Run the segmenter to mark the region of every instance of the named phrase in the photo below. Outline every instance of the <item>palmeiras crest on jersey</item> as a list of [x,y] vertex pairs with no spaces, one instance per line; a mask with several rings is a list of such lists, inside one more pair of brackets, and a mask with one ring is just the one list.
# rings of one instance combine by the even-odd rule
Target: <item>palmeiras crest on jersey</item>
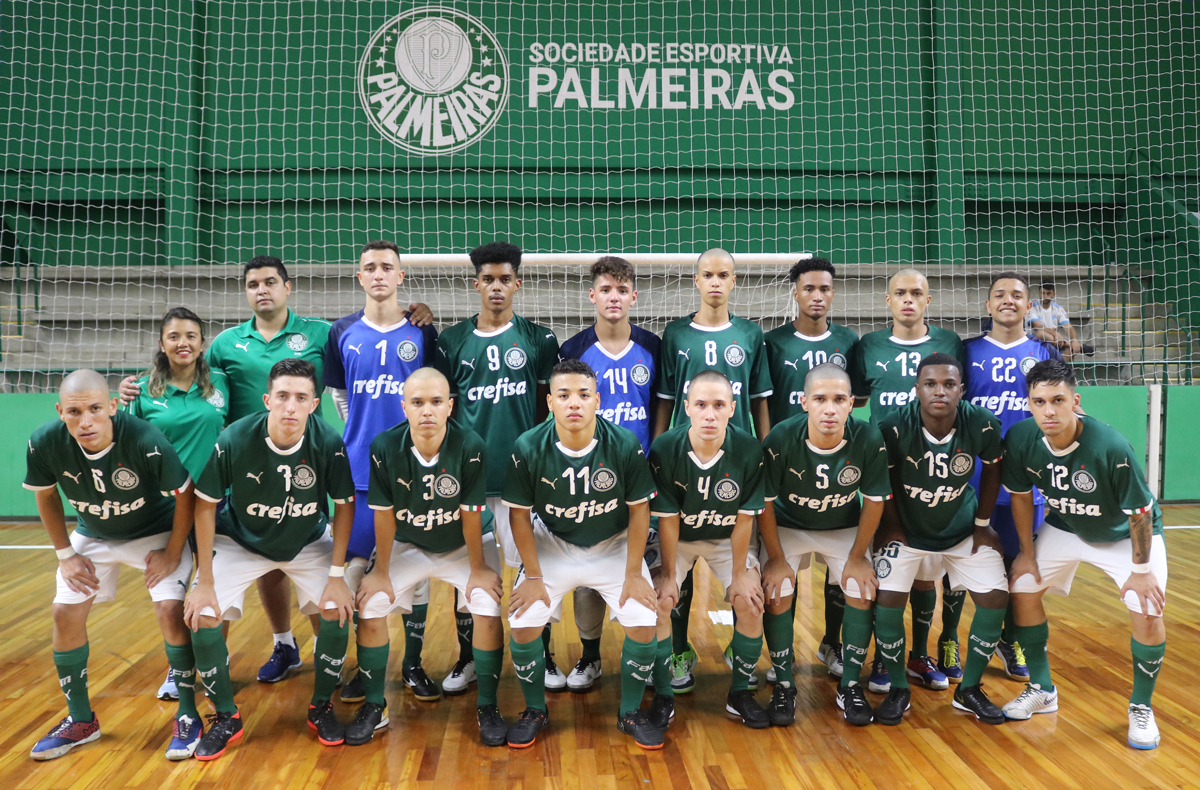
[[727,347],[724,353],[724,357],[726,361],[730,366],[737,367],[742,364],[746,357],[746,352],[740,346],[734,345]]
[[953,474],[957,476],[962,476],[972,471],[973,467],[973,457],[966,453],[957,453],[951,460],[950,465],[950,469]]
[[451,8],[426,7],[407,11],[387,21],[374,34],[359,61],[357,85],[360,102],[374,128],[388,141],[409,152],[423,156],[461,151],[491,132],[508,103],[510,85],[509,62],[495,35],[476,18]]
[[836,352],[829,357],[829,362],[838,366],[844,369],[848,369],[848,362],[846,358],[843,354]]
[[206,399],[208,403],[217,409],[221,409],[225,407],[226,403],[224,396],[219,390],[215,390],[211,396]]
[[139,476],[131,470],[123,467],[115,470],[112,474],[113,483],[119,488],[123,490],[128,490],[137,486],[139,482]]
[[292,474],[292,482],[298,489],[309,489],[316,483],[316,476],[314,470],[307,465],[302,464],[296,467]]
[[630,377],[636,385],[641,386],[647,384],[650,380],[650,372],[647,366],[639,363],[633,366],[630,372]]
[[504,355],[504,360],[507,366],[513,370],[518,370],[524,367],[527,361],[527,354],[520,348],[514,346],[506,351]]
[[1034,365],[1037,364],[1037,359],[1031,356],[1028,356],[1021,359],[1019,366],[1022,374],[1026,374],[1027,375]]
[[837,477],[837,482],[843,486],[849,486],[857,483],[861,476],[861,473],[858,467],[852,465],[848,465],[841,470]]
[[308,347],[309,343],[308,337],[300,333],[294,333],[287,339],[286,344],[289,349],[295,352],[299,352],[303,351]]
[[592,473],[591,480],[591,488],[600,492],[605,492],[613,488],[617,481],[616,475],[610,470],[606,468],[601,468]]
[[714,494],[716,498],[724,502],[728,502],[734,500],[740,492],[740,488],[736,482],[730,479],[722,479],[714,486]]
[[1090,493],[1094,491],[1097,485],[1095,479],[1090,474],[1083,470],[1077,470],[1072,477],[1072,482],[1075,488],[1082,493]]
[[456,478],[449,474],[442,474],[436,480],[434,485],[437,495],[443,498],[452,498],[458,494],[460,487]]
[[397,352],[400,359],[405,362],[410,362],[416,359],[419,353],[419,348],[412,340],[403,340],[397,347]]

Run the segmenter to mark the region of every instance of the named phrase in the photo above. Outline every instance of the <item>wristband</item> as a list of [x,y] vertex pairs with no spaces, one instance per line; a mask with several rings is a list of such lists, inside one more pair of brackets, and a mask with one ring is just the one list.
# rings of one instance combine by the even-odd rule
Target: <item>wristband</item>
[[990,527],[990,519],[975,518],[974,523],[976,527],[985,528]]
[[525,576],[525,580],[543,580],[543,576]]
[[332,578],[340,578],[345,576],[345,566],[331,565],[328,576]]
[[1132,564],[1131,569],[1131,573],[1146,573],[1150,572],[1150,565],[1147,561],[1147,563],[1136,563]]
[[72,546],[61,549],[56,549],[55,552],[59,560],[66,560],[76,555],[76,552]]

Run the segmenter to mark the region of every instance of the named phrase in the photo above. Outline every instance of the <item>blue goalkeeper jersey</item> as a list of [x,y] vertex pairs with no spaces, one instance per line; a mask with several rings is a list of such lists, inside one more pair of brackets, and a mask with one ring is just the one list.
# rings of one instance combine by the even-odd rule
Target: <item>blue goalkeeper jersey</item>
[[643,452],[648,454],[650,446],[654,396],[652,390],[656,375],[660,341],[658,336],[638,326],[631,326],[631,338],[625,349],[617,356],[612,355],[600,344],[593,326],[578,333],[561,346],[559,359],[578,359],[585,362],[596,372],[598,393],[600,400],[599,416],[634,433],[642,445]]

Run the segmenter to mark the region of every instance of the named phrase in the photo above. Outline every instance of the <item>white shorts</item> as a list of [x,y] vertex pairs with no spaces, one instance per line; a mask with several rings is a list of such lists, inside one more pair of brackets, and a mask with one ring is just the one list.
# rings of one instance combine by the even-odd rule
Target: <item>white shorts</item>
[[[682,585],[688,573],[699,559],[703,558],[713,574],[722,584],[726,591],[726,601],[733,574],[733,562],[732,543],[728,538],[719,540],[681,541],[677,544],[676,555],[675,578],[677,585]],[[759,562],[752,547],[747,553],[746,564],[747,569],[759,567]]]
[[486,502],[486,506],[494,515],[494,535],[505,563],[509,566],[515,568],[520,568],[521,564],[520,556],[512,536],[509,507],[501,502],[501,496],[488,496]]
[[[376,554],[373,550],[369,560],[359,557],[350,558],[346,564],[345,581],[351,592],[357,593],[363,577],[374,568]],[[430,587],[427,579],[416,586],[412,599],[412,605],[426,605],[429,603]],[[488,541],[485,541],[485,546],[490,545]]]
[[[627,535],[621,533],[591,547],[576,546],[552,534],[536,516],[533,520],[536,549],[545,587],[550,599],[550,607],[540,601],[533,604],[521,616],[509,615],[510,628],[542,627],[551,621],[561,621],[563,597],[578,587],[591,588],[602,596],[610,611],[610,619],[615,619],[624,627],[656,626],[657,612],[630,598],[622,607],[619,603],[624,583],[627,557]],[[513,585],[514,591],[525,579],[523,567]],[[643,559],[641,576],[651,583],[649,571]]]
[[[389,602],[385,594],[380,593],[371,597],[359,613],[362,619],[382,618],[394,610],[412,612],[418,587],[424,585],[427,591],[430,578],[444,581],[455,587],[463,600],[470,573],[470,560],[467,546],[442,554],[427,552],[411,544],[399,542],[393,546],[390,559],[389,572],[394,594],[394,602]],[[501,606],[484,591],[476,589],[465,606],[460,603],[459,611],[467,611],[475,615],[498,617],[501,613]],[[485,540],[483,548],[484,556],[487,566],[499,574],[501,570],[499,554],[494,543]]]
[[[857,583],[850,579],[842,584],[842,575],[857,535],[857,527],[835,530],[801,530],[782,528],[777,530],[784,556],[793,572],[797,573],[810,565],[813,554],[818,555],[828,567],[830,581],[841,585],[846,595],[856,598],[861,597]],[[784,596],[790,595],[795,591],[791,581],[786,579],[780,592]],[[759,560],[764,566],[768,558],[765,547],[760,547]]]
[[[1047,523],[1040,527],[1034,538],[1035,553],[1041,577],[1040,584],[1030,575],[1026,574],[1014,580],[1011,589],[1012,593],[1031,593],[1046,590],[1059,595],[1068,595],[1073,578],[1080,563],[1087,563],[1100,569],[1112,579],[1120,590],[1132,572],[1132,544],[1130,539],[1108,543],[1092,544],[1086,542],[1073,533],[1062,530]],[[1165,542],[1161,535],[1154,535],[1151,542],[1149,564],[1162,590],[1166,591],[1168,569]],[[1135,593],[1129,591],[1123,601],[1132,612],[1142,613],[1142,606]],[[1149,612],[1155,616],[1161,616],[1163,612]]]
[[[259,578],[274,570],[281,570],[296,586],[301,613],[310,615],[319,613],[318,607],[329,579],[329,571],[332,563],[333,539],[327,529],[325,535],[304,547],[293,560],[285,562],[278,562],[245,549],[230,537],[217,534],[214,539],[213,570],[214,588],[224,620],[236,620],[241,617],[246,590]],[[217,616],[210,607],[205,607],[200,614],[211,617]],[[325,608],[337,608],[330,602]]]
[[[149,552],[166,548],[170,538],[170,532],[126,541],[109,541],[87,537],[74,530],[70,536],[70,542],[76,553],[91,560],[100,583],[96,593],[78,593],[68,587],[60,572],[56,573],[56,593],[52,603],[65,604],[80,604],[94,598],[94,604],[115,600],[120,566],[125,565],[141,571],[145,570],[145,558]],[[152,601],[184,600],[193,565],[192,555],[189,549],[183,553],[178,568],[148,591]]]
[[945,551],[933,552],[913,548],[898,541],[892,541],[874,554],[875,569],[881,591],[908,593],[919,576],[926,560],[931,556],[940,559],[938,576],[943,569],[949,577],[952,591],[965,590],[978,593],[1009,589],[1002,555],[986,545],[972,555],[973,538],[969,537]]

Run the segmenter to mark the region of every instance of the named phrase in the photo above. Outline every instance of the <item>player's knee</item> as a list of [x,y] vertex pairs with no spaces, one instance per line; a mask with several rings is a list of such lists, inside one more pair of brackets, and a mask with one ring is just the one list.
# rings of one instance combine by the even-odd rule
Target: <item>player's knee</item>
[[884,591],[880,590],[878,597],[878,604],[883,607],[894,608],[904,607],[907,603],[908,595],[907,593],[892,591]]
[[171,641],[177,645],[180,639],[186,635],[186,628],[183,618],[183,601],[160,601],[155,603],[155,612],[160,629],[165,636],[176,638]]
[[209,629],[213,628],[222,627],[223,637],[228,637],[228,622],[222,623],[222,621],[215,617],[209,616],[201,616],[199,624],[201,628]]
[[1007,591],[1001,589],[999,590],[994,590],[984,593],[971,593],[972,599],[977,607],[993,609],[1004,609],[1008,606],[1009,595]]
[[376,618],[364,619],[360,617],[357,627],[358,640],[360,643],[373,645],[381,639],[386,641],[389,635],[388,633],[387,620],[386,616]]
[[866,610],[871,608],[873,602],[857,597],[852,596],[847,594],[845,597],[846,604],[852,608],[860,610]]
[[627,637],[635,642],[643,643],[647,643],[656,639],[656,626],[637,626],[635,627],[628,627],[624,629]]
[[767,613],[774,615],[784,614],[790,611],[793,596],[789,595],[780,599],[778,603],[767,603],[765,608]]
[[913,585],[912,589],[917,590],[927,591],[936,589],[937,583],[934,581],[920,580],[916,580]]
[[542,625],[536,627],[532,627],[512,628],[511,633],[512,639],[519,644],[526,644],[540,639],[543,631]]
[[62,632],[67,632],[82,629],[86,622],[87,608],[82,604],[70,604],[54,603],[52,607],[53,621],[56,629]]

